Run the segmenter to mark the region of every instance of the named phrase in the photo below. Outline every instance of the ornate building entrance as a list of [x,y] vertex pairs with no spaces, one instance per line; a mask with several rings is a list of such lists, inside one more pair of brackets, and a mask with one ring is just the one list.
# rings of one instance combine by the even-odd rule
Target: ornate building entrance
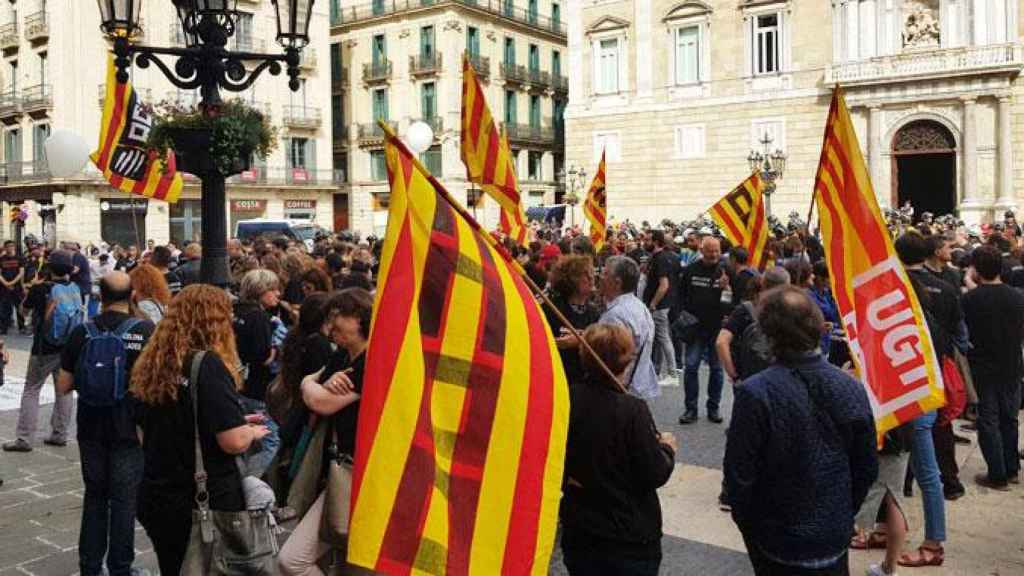
[[930,212],[936,215],[955,213],[957,207],[956,186],[956,142],[949,130],[937,122],[926,120],[919,120],[908,123],[895,134],[892,144],[892,187],[892,198],[894,206],[900,206],[909,201],[918,216],[925,212]]

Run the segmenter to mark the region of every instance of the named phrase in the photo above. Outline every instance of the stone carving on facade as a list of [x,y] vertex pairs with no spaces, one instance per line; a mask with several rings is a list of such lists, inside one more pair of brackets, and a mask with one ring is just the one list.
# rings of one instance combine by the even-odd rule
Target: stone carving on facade
[[943,110],[928,106],[919,105],[899,110],[882,110],[883,118],[884,133],[881,140],[886,143],[883,148],[888,152],[897,133],[907,125],[920,120],[931,120],[941,125],[949,131],[953,136],[955,144],[962,128],[960,119],[958,115],[951,115]]
[[462,29],[462,23],[455,19],[446,21],[443,29],[446,31],[451,30],[461,33]]
[[492,29],[486,32],[486,38],[490,41],[494,42],[497,38],[496,32]]
[[401,30],[399,34],[399,38],[406,38],[411,35],[411,30],[407,28]]
[[904,14],[903,47],[908,48],[926,48],[940,46],[940,32],[938,0],[914,0],[904,5]]

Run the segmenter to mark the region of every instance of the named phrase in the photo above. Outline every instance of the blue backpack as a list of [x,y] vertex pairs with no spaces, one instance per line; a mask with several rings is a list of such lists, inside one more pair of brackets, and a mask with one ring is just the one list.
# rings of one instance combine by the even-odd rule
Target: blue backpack
[[81,292],[77,285],[72,283],[62,284],[57,283],[50,290],[50,301],[54,305],[44,325],[43,338],[49,344],[56,347],[63,347],[67,342],[72,330],[83,323],[84,317]]
[[124,321],[113,331],[101,331],[94,321],[86,323],[85,328],[87,336],[84,348],[76,366],[74,378],[80,401],[84,404],[94,407],[111,407],[124,398],[127,386],[127,350],[123,338],[125,334],[140,323],[139,319],[131,318]]

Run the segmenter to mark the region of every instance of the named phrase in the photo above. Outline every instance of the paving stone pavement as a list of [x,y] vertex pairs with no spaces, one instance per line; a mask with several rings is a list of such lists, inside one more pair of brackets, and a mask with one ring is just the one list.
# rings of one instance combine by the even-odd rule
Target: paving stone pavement
[[[663,381],[663,396],[650,403],[659,428],[678,434],[681,446],[672,480],[660,491],[664,516],[665,533],[661,574],[675,576],[746,576],[752,574],[741,538],[728,515],[717,510],[717,497],[721,481],[721,462],[725,440],[725,425],[716,425],[704,419],[687,427],[675,423],[682,406],[682,390],[674,380]],[[76,443],[60,449],[39,444],[30,454],[0,453],[0,478],[5,479],[0,491],[0,576],[17,575],[63,576],[78,573],[77,542],[83,494]],[[977,487],[971,479],[985,468],[975,441],[970,447],[958,446],[958,457],[962,464],[961,477],[969,493],[959,501],[947,504],[948,537],[946,566],[937,569],[903,570],[901,574],[976,576],[1024,575],[1024,488],[1001,494]],[[27,360],[28,338],[7,336],[7,346],[14,356],[7,372],[12,388],[0,391],[0,441],[12,440],[18,411],[4,401],[23,375]],[[156,560],[144,531],[137,526],[135,544],[137,553],[136,566],[156,573]],[[917,497],[904,503],[911,525],[910,543],[917,545],[922,537],[921,502]],[[881,553],[851,553],[851,574],[862,574],[869,563],[880,559]],[[556,546],[549,573],[553,575],[566,575]],[[731,391],[727,385],[721,408],[727,419],[731,409]],[[42,406],[40,423],[47,425],[51,405]],[[48,431],[44,428],[37,433],[40,441]],[[974,433],[962,432],[973,439]]]

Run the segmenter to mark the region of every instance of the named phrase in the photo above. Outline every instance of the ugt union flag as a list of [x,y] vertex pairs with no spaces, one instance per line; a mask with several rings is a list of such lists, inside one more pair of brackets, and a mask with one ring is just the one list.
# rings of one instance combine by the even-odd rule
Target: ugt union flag
[[382,255],[357,434],[348,561],[386,574],[507,575],[546,574],[555,535],[562,478],[569,408],[567,385],[553,337],[535,298],[505,256],[387,127],[386,157],[391,188],[389,222]]
[[832,288],[850,343],[851,354],[867,390],[880,436],[887,431],[945,404],[942,376],[921,306],[904,269],[896,256],[892,240],[879,208],[841,90],[837,88],[834,93],[827,122],[815,189],[823,242],[830,271]]

